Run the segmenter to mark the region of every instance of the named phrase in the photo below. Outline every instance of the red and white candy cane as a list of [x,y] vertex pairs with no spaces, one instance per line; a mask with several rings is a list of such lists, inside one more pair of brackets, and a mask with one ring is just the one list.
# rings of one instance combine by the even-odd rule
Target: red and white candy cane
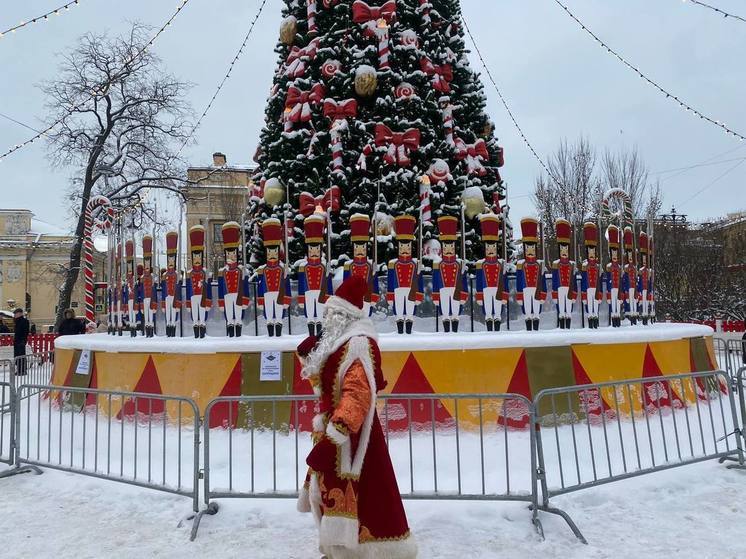
[[[95,322],[94,279],[93,248],[93,242],[92,235],[94,227],[101,231],[106,231],[112,227],[114,216],[114,211],[109,199],[103,196],[93,196],[89,200],[85,210],[84,233],[84,269],[85,291],[85,313],[86,323]],[[94,219],[94,210],[101,208]]]
[[307,9],[308,31],[310,35],[314,36],[318,33],[318,29],[316,21],[317,9],[317,4],[316,0],[307,0]]
[[425,176],[421,179],[419,188],[420,206],[420,214],[423,224],[432,222],[432,214],[430,198],[431,188],[431,183],[428,177]]
[[391,0],[385,3],[380,7],[372,7],[362,0],[355,0],[352,7],[353,11],[353,22],[360,24],[365,28],[365,35],[375,37],[378,41],[379,63],[379,69],[390,69],[390,63],[389,59],[390,51],[389,41],[390,37],[389,32],[390,25],[396,20],[396,0]]
[[332,156],[332,170],[335,172],[342,172],[344,167],[343,162],[343,154],[344,150],[342,140],[342,133],[348,129],[348,118],[355,118],[357,115],[357,102],[354,98],[338,102],[332,99],[326,99],[324,103],[324,116],[330,119],[331,123],[330,129]]
[[449,146],[455,147],[454,132],[454,128],[453,107],[448,97],[441,98],[441,110],[446,141]]

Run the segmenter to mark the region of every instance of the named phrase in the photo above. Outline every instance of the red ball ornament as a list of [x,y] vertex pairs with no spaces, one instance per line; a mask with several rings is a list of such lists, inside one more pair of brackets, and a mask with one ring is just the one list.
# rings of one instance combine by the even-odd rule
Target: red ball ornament
[[341,63],[337,60],[333,59],[331,60],[327,60],[322,66],[321,70],[324,77],[328,79],[331,78],[341,71]]

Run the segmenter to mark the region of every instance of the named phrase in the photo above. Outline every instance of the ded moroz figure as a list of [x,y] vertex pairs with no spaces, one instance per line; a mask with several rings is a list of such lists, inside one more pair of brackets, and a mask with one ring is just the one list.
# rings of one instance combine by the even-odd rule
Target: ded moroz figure
[[607,235],[609,254],[609,262],[606,266],[607,299],[612,327],[621,327],[621,309],[623,301],[622,282],[623,269],[619,261],[619,229],[614,225],[610,225],[607,229]]
[[586,257],[582,264],[582,281],[581,285],[582,293],[582,298],[585,305],[588,327],[596,330],[599,326],[599,313],[601,300],[603,296],[601,286],[601,271],[597,253],[598,247],[598,228],[596,224],[591,222],[586,222],[583,227],[584,229],[584,243],[586,251]]
[[270,337],[282,335],[283,320],[287,309],[291,301],[291,291],[290,282],[284,263],[280,261],[280,248],[282,244],[282,224],[278,219],[268,218],[262,224],[263,241],[266,255],[266,264],[257,270],[258,282],[258,305],[263,310],[266,321],[268,334]]
[[181,306],[181,279],[177,267],[178,239],[178,232],[172,231],[167,233],[166,240],[167,270],[162,274],[161,281],[161,297],[162,305],[165,315],[167,337],[175,337],[178,324],[179,324],[179,314]]
[[305,219],[304,226],[306,249],[306,260],[300,265],[298,273],[298,300],[305,313],[309,335],[321,336],[325,300],[333,293],[331,277],[327,269],[328,263],[323,262],[323,250],[326,215],[318,211]]
[[241,337],[242,331],[243,309],[248,303],[244,289],[244,269],[239,263],[238,257],[240,241],[240,225],[236,222],[227,222],[222,227],[222,236],[225,259],[225,266],[220,270],[218,282],[219,296],[219,307],[224,310],[226,325],[226,332],[229,337]]
[[202,225],[195,225],[189,230],[191,269],[187,272],[186,283],[186,305],[191,313],[195,338],[204,338],[206,334],[206,322],[208,313],[211,306],[211,285],[204,267],[204,250],[205,230]]
[[572,238],[572,225],[566,220],[558,218],[555,222],[555,233],[560,257],[552,263],[552,296],[558,308],[559,325],[561,329],[570,329],[571,325],[573,305],[576,299],[575,274],[575,262],[569,259],[570,246]]
[[445,332],[458,332],[460,314],[462,305],[468,298],[468,287],[464,270],[464,262],[456,257],[456,242],[458,238],[459,220],[452,216],[440,216],[438,220],[438,229],[442,260],[433,264],[433,301],[439,306]]
[[388,266],[387,300],[393,307],[393,313],[396,319],[398,334],[411,334],[417,306],[423,299],[423,280],[418,261],[412,257],[413,245],[415,238],[416,219],[408,215],[403,215],[395,218],[395,224],[396,240],[398,248],[398,257],[389,261]]
[[379,287],[374,263],[368,257],[368,246],[370,239],[371,220],[367,215],[355,214],[350,217],[350,231],[353,248],[353,259],[344,264],[344,274],[342,278],[346,279],[352,276],[361,278],[369,287],[364,297],[363,308],[365,316],[370,316],[372,312],[372,306],[379,301]]
[[517,301],[522,303],[527,331],[538,331],[540,324],[540,316],[542,305],[546,298],[545,282],[543,270],[543,261],[537,259],[537,253],[539,222],[534,218],[525,218],[521,220],[522,240],[524,251],[524,259],[518,261],[516,274],[517,286]]

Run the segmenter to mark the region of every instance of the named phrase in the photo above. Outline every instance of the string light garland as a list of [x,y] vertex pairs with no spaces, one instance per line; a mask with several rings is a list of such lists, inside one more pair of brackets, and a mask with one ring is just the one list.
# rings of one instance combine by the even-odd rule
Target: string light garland
[[72,7],[79,4],[80,0],[73,0],[44,14],[29,20],[22,21],[17,25],[9,28],[4,31],[0,32],[0,40],[6,35],[12,33],[29,25],[44,21],[48,21],[50,15],[55,15],[59,16],[63,11],[67,11]]
[[716,12],[721,15],[725,18],[731,18],[746,23],[746,18],[730,13],[726,12],[721,9],[701,1],[697,0],[681,0],[685,3],[689,2],[690,3],[698,5]]
[[222,80],[217,87],[206,107],[186,138],[177,153],[177,157],[179,156],[189,141],[193,136],[203,120],[211,109],[214,103],[228,79],[229,79],[235,66],[242,54],[265,7],[268,0],[263,0],[259,7],[258,11],[252,21],[240,47],[230,63],[227,71]]
[[746,136],[743,135],[730,128],[724,123],[708,116],[684,101],[679,97],[668,91],[661,86],[646,75],[603,41],[580,21],[569,9],[568,7],[559,0],[554,0],[576,23],[602,47],[626,66],[633,71],[641,78],[660,92],[665,95],[667,99],[671,99],[679,104],[680,107],[706,121],[720,128],[728,134],[737,138],[741,141],[746,140]]
[[[0,155],[0,162],[17,151],[33,143],[40,138],[45,136],[60,124],[73,112],[95,97],[96,92],[73,106],[69,112],[59,119],[40,131],[34,136],[25,141],[10,148]],[[129,65],[133,63],[141,57],[155,42],[160,36],[171,24],[184,8],[190,0],[181,0],[176,10],[143,47],[134,55],[129,59],[125,61],[125,69],[112,76],[112,81],[117,79]]]

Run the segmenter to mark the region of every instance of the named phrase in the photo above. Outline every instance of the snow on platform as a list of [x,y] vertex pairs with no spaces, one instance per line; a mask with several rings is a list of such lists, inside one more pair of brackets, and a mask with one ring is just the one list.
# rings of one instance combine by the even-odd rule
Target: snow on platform
[[[626,326],[618,329],[614,328],[563,330],[559,329],[529,333],[524,331],[482,332],[461,332],[457,334],[416,333],[411,335],[380,334],[381,351],[420,351],[493,349],[523,347],[558,347],[583,344],[604,345],[672,341],[681,339],[712,336],[714,332],[712,328],[703,325],[667,323],[644,326]],[[254,353],[264,351],[294,351],[305,336],[285,336],[278,338],[245,335],[240,338],[209,337],[200,341],[190,338],[142,338],[114,337],[103,333],[78,336],[63,336],[54,341],[57,349],[80,349],[116,353],[166,353],[189,354],[240,353]]]

